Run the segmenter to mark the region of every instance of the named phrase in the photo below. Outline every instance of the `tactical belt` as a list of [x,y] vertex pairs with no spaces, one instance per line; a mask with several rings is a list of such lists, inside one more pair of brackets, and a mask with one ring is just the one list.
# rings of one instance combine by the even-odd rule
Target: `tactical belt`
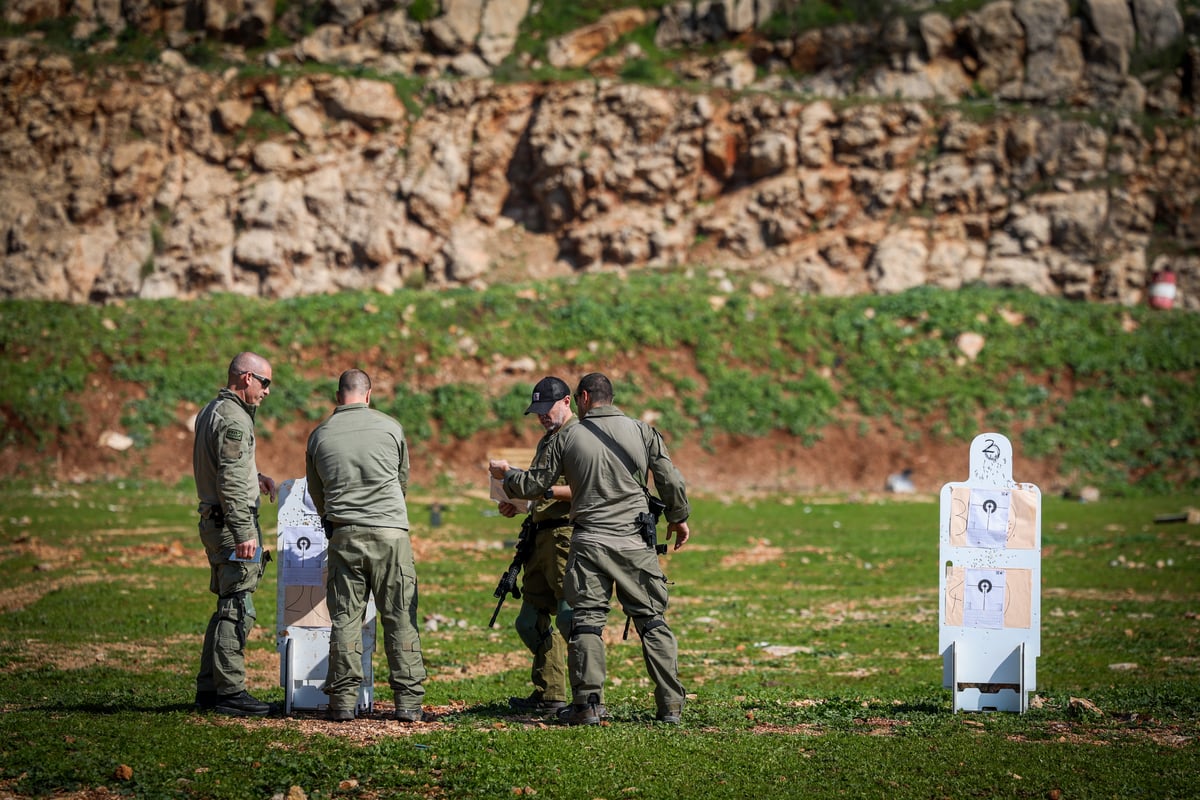
[[567,518],[554,518],[540,521],[533,523],[533,528],[535,533],[539,532],[543,530],[559,528],[571,524]]

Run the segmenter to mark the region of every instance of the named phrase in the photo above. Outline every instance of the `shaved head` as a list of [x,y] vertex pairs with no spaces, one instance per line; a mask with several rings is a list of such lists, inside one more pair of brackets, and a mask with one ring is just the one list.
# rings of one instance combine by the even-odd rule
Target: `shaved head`
[[339,379],[338,390],[339,403],[365,402],[373,385],[367,373],[359,369],[352,369],[344,371]]

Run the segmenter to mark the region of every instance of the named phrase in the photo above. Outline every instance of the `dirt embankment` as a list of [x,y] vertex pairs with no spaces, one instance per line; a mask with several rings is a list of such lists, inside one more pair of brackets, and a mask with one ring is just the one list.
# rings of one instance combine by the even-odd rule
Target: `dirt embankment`
[[[807,447],[796,437],[781,433],[756,438],[717,435],[704,447],[698,434],[679,438],[664,430],[672,456],[693,492],[710,495],[807,494],[843,493],[861,495],[883,493],[888,475],[909,469],[918,494],[935,496],[944,483],[968,478],[968,443],[948,443],[919,431],[917,436],[875,419],[862,426],[857,419],[826,427],[819,442]],[[9,449],[0,466],[0,477],[40,476],[65,481],[138,477],[171,483],[191,473],[192,434],[187,423],[198,408],[176,408],[175,424],[156,431],[150,445],[117,451],[100,443],[105,431],[122,431],[121,420],[128,398],[144,393],[144,389],[95,374],[81,405],[86,409],[79,424],[40,449],[31,445]],[[486,491],[485,469],[488,453],[500,448],[533,447],[542,431],[531,417],[519,425],[520,435],[505,431],[480,434],[465,442],[431,439],[411,442],[412,480],[419,493],[430,494],[437,485]],[[265,423],[259,431],[259,469],[279,480],[303,475],[305,441],[315,422],[299,420],[280,426]],[[1022,458],[1019,433],[1004,431],[1014,445],[1014,479],[1036,484],[1046,493],[1061,491],[1066,482],[1051,464]]]

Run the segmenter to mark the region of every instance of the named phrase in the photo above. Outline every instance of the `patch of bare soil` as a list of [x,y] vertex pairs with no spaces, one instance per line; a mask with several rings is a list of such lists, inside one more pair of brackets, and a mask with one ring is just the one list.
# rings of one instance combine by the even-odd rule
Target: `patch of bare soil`
[[[824,735],[825,731],[820,725],[810,723],[793,725],[783,725],[759,723],[750,728],[751,733],[760,735],[773,734],[779,734],[793,736],[808,736],[815,737]],[[747,717],[753,719],[752,712],[748,712]]]
[[[109,667],[138,671],[152,665],[164,665],[172,659],[166,652],[169,645],[194,642],[194,636],[177,636],[159,641],[142,643],[136,642],[105,642],[84,646],[73,650],[64,648],[59,643],[51,644],[32,639],[24,640],[8,665],[0,671],[6,672],[29,671],[47,667],[61,671],[87,669],[102,664]],[[196,660],[199,660],[199,642],[196,646]]]
[[[401,724],[394,719],[395,706],[387,703],[375,702],[371,711],[349,722],[333,722],[325,718],[324,712],[305,712],[295,711],[288,717],[274,716],[259,718],[235,718],[216,715],[205,715],[203,719],[222,726],[238,726],[250,729],[265,729],[299,731],[305,735],[324,734],[366,746],[385,739],[447,729],[448,725],[443,720],[446,716],[463,711],[462,705],[424,706],[425,718],[421,723]],[[288,748],[287,744],[276,742],[275,747]]]
[[80,574],[47,580],[8,589],[0,590],[0,613],[6,613],[23,609],[36,602],[47,594],[66,588],[79,586],[103,580],[103,576],[92,574]]
[[36,571],[48,571],[66,566],[79,560],[83,552],[78,548],[66,548],[42,542],[38,537],[25,533],[20,533],[10,542],[0,546],[0,561],[16,557],[32,557],[36,564]]
[[188,549],[179,539],[164,543],[149,543],[130,546],[122,546],[105,557],[109,563],[125,564],[134,561],[151,561],[161,566],[193,567],[206,564],[203,554],[199,548]]
[[501,673],[528,666],[530,662],[530,655],[523,651],[512,651],[507,653],[493,654],[482,654],[471,662],[460,666],[456,671],[452,672],[441,670],[429,676],[429,681],[452,680],[459,680],[479,677]]
[[1187,733],[1179,726],[1134,714],[1103,724],[1083,722],[1067,722],[1055,721],[1046,723],[1043,737],[1036,738],[1025,734],[1011,734],[1006,737],[1009,741],[1083,744],[1088,744],[1102,747],[1129,740],[1148,740],[1160,745],[1175,748],[1187,747],[1195,741],[1195,737]]
[[[297,731],[310,736],[316,734],[334,737],[363,746],[371,745],[382,740],[451,729],[447,718],[470,714],[471,708],[464,703],[458,702],[445,705],[427,705],[423,707],[424,719],[418,723],[399,723],[393,718],[395,706],[385,702],[375,702],[371,710],[352,721],[342,723],[327,720],[323,712],[294,712],[288,717],[276,716],[261,718],[232,718],[213,715],[203,718],[219,725],[260,729]],[[513,715],[499,721],[494,720],[480,724],[497,730],[513,728],[544,729],[558,726],[553,720],[527,715]],[[274,746],[286,749],[289,745],[277,741]]]
[[[445,540],[417,534],[412,537],[412,549],[416,563],[441,560],[447,551],[453,550],[456,563],[465,560],[481,561],[488,558],[493,558],[496,552],[507,548],[503,540],[478,540],[466,542]],[[446,531],[453,531],[453,526],[447,526]]]
[[766,564],[782,560],[785,552],[781,547],[773,546],[767,539],[756,539],[751,541],[750,546],[722,558],[721,565],[727,568],[739,566]]

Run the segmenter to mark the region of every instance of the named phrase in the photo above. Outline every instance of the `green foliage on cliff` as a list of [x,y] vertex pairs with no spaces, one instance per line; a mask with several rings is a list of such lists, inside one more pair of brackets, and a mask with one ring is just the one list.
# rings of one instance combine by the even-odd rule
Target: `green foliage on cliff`
[[[276,379],[260,417],[276,424],[321,418],[328,411],[335,376],[350,365],[366,368],[377,381],[376,404],[400,418],[414,439],[460,440],[519,421],[530,376],[505,372],[503,364],[530,355],[541,369],[573,380],[591,369],[608,372],[616,383],[618,404],[633,414],[654,413],[667,438],[692,436],[709,445],[717,434],[756,437],[779,431],[811,444],[835,426],[853,429],[877,421],[895,426],[910,440],[968,441],[981,430],[1000,430],[1021,441],[1031,457],[1054,459],[1067,481],[1095,483],[1114,493],[1200,487],[1200,397],[1193,388],[1200,371],[1200,315],[1065,301],[1024,292],[971,287],[956,291],[920,289],[886,297],[818,298],[685,272],[584,275],[535,285],[498,285],[487,290],[399,291],[390,296],[346,293],[273,302],[219,295],[197,302],[132,302],[100,308],[21,301],[0,302],[0,347],[7,377],[0,389],[0,444],[52,447],[83,419],[89,386],[118,384],[126,430],[142,446],[212,397],[229,358],[240,349],[255,349],[272,359]],[[967,358],[956,345],[961,334],[979,334],[986,342],[976,358]]]

